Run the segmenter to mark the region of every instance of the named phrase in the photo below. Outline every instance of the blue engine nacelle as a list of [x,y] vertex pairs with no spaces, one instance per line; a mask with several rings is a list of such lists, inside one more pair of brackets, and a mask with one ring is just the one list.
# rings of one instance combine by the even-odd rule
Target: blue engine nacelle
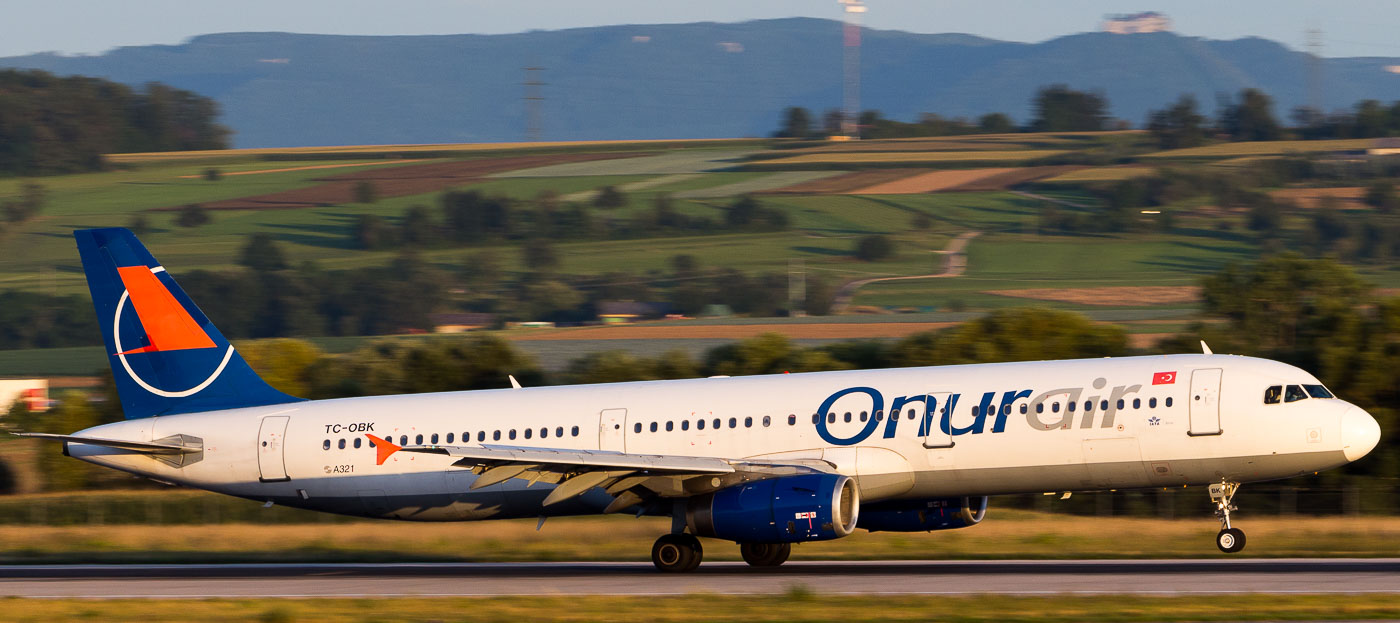
[[870,505],[860,515],[858,527],[871,531],[908,532],[928,531],[961,528],[977,524],[984,518],[987,506],[987,496],[982,497],[940,498],[926,500],[890,502]]
[[687,507],[687,521],[694,535],[719,538],[742,543],[782,543],[834,539],[850,535],[856,527],[860,511],[859,493],[855,481],[846,476],[831,474],[807,474],[766,479],[733,486],[691,498]]

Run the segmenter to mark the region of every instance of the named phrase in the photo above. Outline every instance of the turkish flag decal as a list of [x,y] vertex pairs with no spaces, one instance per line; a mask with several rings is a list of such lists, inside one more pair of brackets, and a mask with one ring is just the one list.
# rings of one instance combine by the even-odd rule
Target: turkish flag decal
[[1170,372],[1158,372],[1153,375],[1152,385],[1169,384],[1174,384],[1176,380],[1176,374],[1175,370]]

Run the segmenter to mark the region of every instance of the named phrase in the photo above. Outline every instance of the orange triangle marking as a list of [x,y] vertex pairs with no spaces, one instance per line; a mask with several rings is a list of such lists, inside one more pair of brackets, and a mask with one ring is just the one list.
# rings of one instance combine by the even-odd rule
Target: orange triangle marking
[[376,448],[376,464],[381,465],[393,454],[402,448],[390,442],[370,434],[364,435],[373,442]]

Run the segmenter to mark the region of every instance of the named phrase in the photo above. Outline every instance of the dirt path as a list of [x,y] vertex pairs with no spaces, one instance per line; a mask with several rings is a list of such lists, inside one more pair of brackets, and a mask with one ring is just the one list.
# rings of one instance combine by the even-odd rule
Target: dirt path
[[1046,196],[1028,192],[1012,190],[1011,193],[1023,197],[1040,200],[1068,207],[1082,209],[1088,209],[1088,206]]
[[974,231],[962,233],[954,238],[945,249],[934,252],[947,256],[943,272],[923,275],[872,278],[854,281],[846,284],[837,292],[832,308],[832,314],[841,314],[846,310],[858,289],[871,283],[907,280],[957,277],[965,273],[967,265],[965,249],[970,240],[981,233]]
[[[371,162],[313,165],[282,168],[244,171],[222,172],[220,176],[227,177],[312,170],[355,167],[376,166],[422,162],[428,159],[401,159],[397,160],[382,160]],[[179,179],[201,179],[204,175],[181,175]]]

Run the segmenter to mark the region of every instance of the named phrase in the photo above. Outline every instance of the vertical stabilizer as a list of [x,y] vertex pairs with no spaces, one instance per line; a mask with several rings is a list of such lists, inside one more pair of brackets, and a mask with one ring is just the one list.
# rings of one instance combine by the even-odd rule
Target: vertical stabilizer
[[294,402],[302,400],[273,389],[258,376],[156,260],[128,229],[115,228],[74,231],[75,237],[125,415],[128,419]]

